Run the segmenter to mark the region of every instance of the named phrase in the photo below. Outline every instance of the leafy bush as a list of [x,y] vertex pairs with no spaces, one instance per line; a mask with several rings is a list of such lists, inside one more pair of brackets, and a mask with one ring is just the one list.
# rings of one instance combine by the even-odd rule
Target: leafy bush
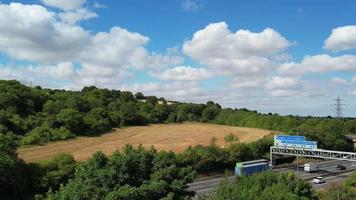
[[27,134],[22,138],[21,143],[24,145],[29,145],[34,144],[45,143],[51,141],[63,140],[71,138],[75,137],[74,136],[69,130],[63,127],[61,127],[58,129],[53,129],[45,125],[44,126],[38,127],[37,127]]

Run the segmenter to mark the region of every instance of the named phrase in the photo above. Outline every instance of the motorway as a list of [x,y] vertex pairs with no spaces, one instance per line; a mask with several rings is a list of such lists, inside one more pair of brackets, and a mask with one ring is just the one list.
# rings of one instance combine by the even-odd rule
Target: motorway
[[[320,161],[317,165],[320,171],[312,173],[308,173],[304,172],[303,167],[305,165],[300,165],[297,173],[296,167],[285,168],[275,169],[272,171],[279,173],[293,172],[297,174],[301,178],[306,181],[310,183],[314,189],[321,189],[326,188],[331,185],[339,183],[343,181],[352,174],[352,173],[356,168],[356,162],[344,161],[330,160],[325,161]],[[224,175],[215,175],[213,176],[203,177],[195,180],[195,182],[189,184],[189,190],[194,191],[198,194],[214,191],[222,180]],[[313,184],[312,179],[318,176],[322,176],[326,179],[326,183],[320,184]],[[336,167],[339,163],[345,166],[347,170],[337,170]],[[232,182],[235,180],[235,176],[231,176],[226,179],[230,182]]]

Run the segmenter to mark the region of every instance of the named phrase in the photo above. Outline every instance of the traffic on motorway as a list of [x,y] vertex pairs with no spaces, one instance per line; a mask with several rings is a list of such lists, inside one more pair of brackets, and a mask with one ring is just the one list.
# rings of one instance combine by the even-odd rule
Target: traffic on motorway
[[[340,182],[344,180],[351,175],[354,170],[356,170],[356,162],[347,161],[329,160],[325,160],[317,163],[312,163],[316,165],[317,169],[310,172],[304,171],[304,164],[299,165],[299,170],[297,170],[296,165],[288,167],[276,169],[272,170],[277,173],[282,173],[293,172],[301,178],[306,181],[312,184],[313,188],[320,189],[325,188],[330,185],[336,183]],[[224,175],[220,174],[218,175],[210,176],[197,179],[197,180],[189,185],[189,190],[196,192],[198,194],[210,192],[216,189],[223,178]],[[232,182],[237,176],[231,176],[226,179]]]

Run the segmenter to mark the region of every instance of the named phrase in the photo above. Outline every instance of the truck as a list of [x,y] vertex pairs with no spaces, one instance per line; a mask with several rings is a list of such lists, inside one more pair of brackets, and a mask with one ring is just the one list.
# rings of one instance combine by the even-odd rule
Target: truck
[[265,171],[270,169],[268,160],[263,159],[259,159],[261,160],[257,160],[242,162],[237,162],[235,168],[235,175],[239,176],[246,175],[246,176],[249,175],[260,172]]
[[319,171],[318,170],[318,167],[316,163],[305,163],[304,166],[304,171],[308,173],[315,172]]

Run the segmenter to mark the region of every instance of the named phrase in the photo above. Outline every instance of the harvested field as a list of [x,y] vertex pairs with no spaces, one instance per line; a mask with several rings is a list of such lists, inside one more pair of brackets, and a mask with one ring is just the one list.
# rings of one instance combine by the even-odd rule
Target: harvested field
[[78,160],[84,160],[89,158],[95,151],[102,151],[107,154],[110,154],[117,149],[122,147],[126,144],[130,144],[137,146],[141,144],[146,147],[155,146],[156,149],[161,150],[172,150],[172,140],[173,142],[173,151],[180,152],[188,147],[200,144],[204,145],[208,145],[213,137],[217,138],[217,145],[224,145],[224,136],[232,133],[238,136],[241,142],[249,142],[257,140],[268,134],[272,133],[272,131],[253,128],[236,127],[199,123],[184,123],[182,124],[158,124],[147,126],[138,126],[116,129],[112,132],[95,137],[80,137],[70,140],[51,143],[42,146],[38,146],[19,149],[18,151],[19,157],[23,159],[27,162],[35,162],[50,158],[60,153],[70,153]]

